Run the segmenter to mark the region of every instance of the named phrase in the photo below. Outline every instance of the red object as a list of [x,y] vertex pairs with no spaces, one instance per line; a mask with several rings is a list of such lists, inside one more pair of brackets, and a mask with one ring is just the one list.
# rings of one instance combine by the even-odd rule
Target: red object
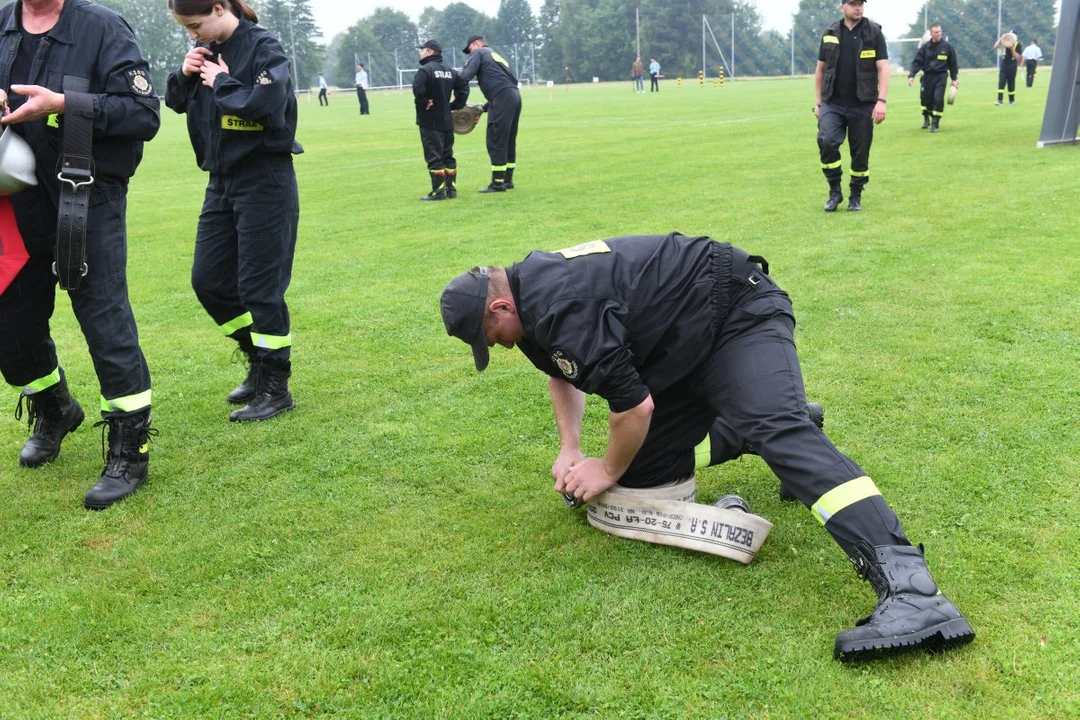
[[29,257],[16,221],[14,210],[9,197],[0,195],[0,295],[6,290],[28,261]]

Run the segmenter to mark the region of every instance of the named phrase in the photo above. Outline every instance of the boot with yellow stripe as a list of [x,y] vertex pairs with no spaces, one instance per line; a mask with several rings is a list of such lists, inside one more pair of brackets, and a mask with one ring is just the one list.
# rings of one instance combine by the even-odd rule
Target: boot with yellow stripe
[[966,644],[975,638],[975,634],[968,622],[952,602],[939,589],[926,566],[923,546],[898,545],[873,547],[861,542],[847,551],[858,575],[871,583],[878,595],[878,605],[871,615],[858,621],[854,627],[840,633],[835,639],[834,658],[843,661],[861,660],[921,647],[932,652]]
[[479,190],[480,193],[501,193],[506,191],[505,181],[506,177],[506,172],[505,167],[497,170],[492,169],[492,179],[490,184],[486,187]]
[[111,417],[95,423],[94,427],[101,427],[103,452],[106,465],[98,481],[87,493],[84,500],[84,507],[89,510],[103,510],[132,494],[147,481],[150,438],[158,433],[150,427],[150,408],[120,417]]
[[70,393],[62,370],[59,370],[59,382],[47,388],[33,392],[28,388],[20,395],[15,415],[17,420],[22,420],[24,400],[27,408],[28,423],[31,433],[19,455],[19,465],[29,468],[37,468],[54,460],[59,455],[63,438],[78,428],[84,420],[84,410]]
[[431,192],[426,195],[418,198],[423,201],[437,201],[447,199],[446,185],[445,180],[446,176],[445,171],[440,169],[429,171],[431,179]]

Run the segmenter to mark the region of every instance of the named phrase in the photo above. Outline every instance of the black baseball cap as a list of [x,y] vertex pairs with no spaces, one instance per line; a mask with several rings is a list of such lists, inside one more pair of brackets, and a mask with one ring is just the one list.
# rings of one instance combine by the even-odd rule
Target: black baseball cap
[[865,0],[842,0],[842,5],[845,4],[853,4],[856,2],[865,3]]
[[484,40],[485,38],[480,35],[471,35],[468,39],[462,52],[469,55],[470,51],[469,46],[474,42],[478,40]]
[[483,326],[483,321],[486,308],[489,277],[487,267],[477,267],[454,278],[445,288],[441,297],[441,313],[448,335],[459,338],[471,346],[477,371],[483,371],[489,363],[489,350]]
[[437,40],[433,39],[429,39],[421,45],[417,46],[417,49],[430,49],[438,53],[442,52],[441,44]]

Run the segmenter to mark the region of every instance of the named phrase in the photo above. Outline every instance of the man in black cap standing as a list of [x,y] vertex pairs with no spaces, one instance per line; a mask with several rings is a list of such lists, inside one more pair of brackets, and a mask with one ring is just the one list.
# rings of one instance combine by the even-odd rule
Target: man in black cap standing
[[427,201],[433,201],[456,197],[456,161],[453,154],[454,137],[451,111],[464,107],[469,94],[469,85],[456,70],[443,64],[440,43],[433,38],[419,46],[420,66],[413,80],[413,91],[416,109],[416,123],[419,127],[422,144],[431,180],[431,192],[419,199]]
[[869,180],[868,164],[874,125],[885,121],[889,73],[887,49],[881,26],[864,17],[864,0],[844,0],[840,8],[844,18],[824,29],[815,74],[816,105],[813,111],[818,120],[818,142],[822,169],[830,189],[824,212],[835,212],[843,200],[840,149],[847,135],[850,153],[850,184],[849,211],[861,211],[861,193]]
[[502,192],[514,188],[514,172],[516,165],[516,139],[521,108],[521,98],[518,88],[518,80],[510,70],[508,62],[500,55],[487,46],[485,39],[477,34],[469,37],[463,52],[470,56],[460,75],[468,82],[475,77],[487,101],[483,107],[489,115],[486,134],[487,148],[491,163],[492,177],[490,184],[479,191],[483,193]]
[[[789,296],[768,276],[768,262],[721,241],[672,233],[666,236],[632,236],[592,242],[554,252],[535,252],[510,268],[478,267],[453,279],[441,295],[441,313],[448,333],[470,344],[478,371],[488,366],[490,345],[516,346],[546,375],[561,447],[552,469],[556,490],[587,502],[614,486],[654,487],[740,455],[745,444],[757,453],[795,496],[807,506],[878,593],[879,603],[872,615],[836,637],[834,656],[840,659],[864,658],[880,650],[922,646],[933,649],[966,643],[975,636],[969,624],[931,579],[921,547],[911,546],[898,519],[873,482],[856,463],[838,450],[810,418],[794,338],[795,321]],[[609,405],[609,439],[604,457],[585,458],[580,443],[586,393],[600,395]]]

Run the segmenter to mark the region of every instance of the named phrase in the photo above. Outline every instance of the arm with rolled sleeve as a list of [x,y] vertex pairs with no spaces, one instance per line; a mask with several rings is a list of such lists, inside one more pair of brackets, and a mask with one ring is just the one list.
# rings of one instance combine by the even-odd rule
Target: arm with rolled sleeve
[[[120,136],[145,141],[152,140],[160,126],[160,103],[153,89],[148,63],[143,57],[134,35],[125,22],[106,25],[106,35],[95,65],[95,70],[104,81],[97,86],[106,88],[104,93],[92,93],[94,116],[94,137]],[[136,81],[137,76],[145,79],[147,89],[145,94],[138,92],[141,82]]]
[[[277,45],[263,42],[256,49],[253,64],[253,73],[256,79],[253,87],[247,87],[230,75],[222,72],[214,79],[213,96],[222,113],[235,115],[245,120],[256,121],[268,119],[271,127],[279,128],[285,125],[285,112],[291,77],[287,58]],[[269,82],[259,82],[258,77],[265,77]]]

